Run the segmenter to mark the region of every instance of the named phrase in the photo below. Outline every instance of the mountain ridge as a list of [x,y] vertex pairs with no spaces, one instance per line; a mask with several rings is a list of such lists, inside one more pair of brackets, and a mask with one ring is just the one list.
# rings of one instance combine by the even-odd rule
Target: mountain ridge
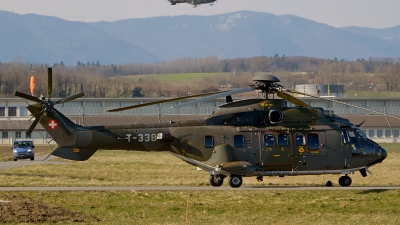
[[168,16],[134,19],[127,19],[111,22],[93,22],[89,23],[63,20],[55,17],[27,14],[23,15],[4,11],[0,11],[0,20],[5,22],[0,24],[0,61],[11,61],[16,57],[21,57],[25,61],[51,64],[62,62],[73,65],[80,61],[84,63],[99,60],[101,64],[142,63],[151,63],[182,58],[198,58],[213,55],[221,59],[250,57],[263,55],[268,56],[280,55],[293,56],[308,56],[320,58],[335,58],[349,60],[386,57],[399,57],[400,47],[400,26],[380,29],[357,27],[349,27],[337,28],[324,24],[293,15],[275,15],[270,13],[243,11],[210,16]]

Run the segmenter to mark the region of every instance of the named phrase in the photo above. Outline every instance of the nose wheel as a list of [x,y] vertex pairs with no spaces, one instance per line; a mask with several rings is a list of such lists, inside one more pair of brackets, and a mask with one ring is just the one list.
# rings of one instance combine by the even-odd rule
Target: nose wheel
[[346,187],[351,185],[352,181],[352,180],[349,176],[345,175],[347,176],[343,176],[339,178],[339,185],[342,186]]

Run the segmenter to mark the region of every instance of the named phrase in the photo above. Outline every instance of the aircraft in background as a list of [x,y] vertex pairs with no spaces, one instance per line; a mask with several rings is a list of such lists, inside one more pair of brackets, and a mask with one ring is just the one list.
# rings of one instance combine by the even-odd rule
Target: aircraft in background
[[170,0],[168,1],[172,4],[170,5],[176,5],[178,3],[187,3],[193,5],[195,7],[199,6],[198,5],[210,3],[210,6],[212,6],[215,1],[216,3],[216,0]]

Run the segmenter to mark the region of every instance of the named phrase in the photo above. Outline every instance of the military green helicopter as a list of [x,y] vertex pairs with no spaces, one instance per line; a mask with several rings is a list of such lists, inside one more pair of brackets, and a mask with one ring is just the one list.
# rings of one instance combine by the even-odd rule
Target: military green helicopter
[[175,5],[181,3],[187,3],[193,5],[195,7],[199,6],[198,5],[210,3],[210,6],[212,6],[215,1],[216,3],[216,0],[167,0],[172,4],[170,5]]
[[[209,173],[209,181],[211,185],[217,187],[222,185],[226,177],[231,187],[237,188],[242,185],[243,177],[254,177],[261,182],[264,176],[280,176],[342,174],[338,181],[341,186],[351,186],[352,180],[348,175],[358,171],[365,177],[370,167],[383,161],[387,156],[387,151],[370,139],[355,125],[348,120],[327,112],[321,108],[313,107],[287,93],[297,93],[279,85],[280,80],[275,76],[268,74],[256,76],[249,87],[229,91],[188,96],[110,110],[114,112],[191,98],[200,97],[201,98],[174,106],[179,107],[214,98],[226,96],[226,104],[221,105],[209,116],[202,120],[178,121],[167,123],[117,125],[103,126],[85,126],[77,125],[57,110],[54,106],[82,97],[84,92],[56,101],[51,101],[52,87],[52,69],[48,68],[48,98],[31,96],[17,91],[16,96],[35,102],[27,107],[35,119],[26,134],[30,134],[39,122],[59,146],[50,154],[72,160],[82,161],[88,159],[99,149],[114,150],[161,151],[168,152],[184,161]],[[261,98],[248,99],[233,101],[231,95],[255,90],[262,94]],[[287,106],[288,101],[297,106],[291,107]],[[347,103],[330,100],[343,104]]]

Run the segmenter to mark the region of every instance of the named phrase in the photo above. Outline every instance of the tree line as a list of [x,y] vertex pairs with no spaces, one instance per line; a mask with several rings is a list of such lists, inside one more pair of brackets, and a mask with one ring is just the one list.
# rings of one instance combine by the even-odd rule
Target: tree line
[[[212,91],[217,91],[226,86],[233,88],[248,86],[255,74],[262,72],[275,74],[281,79],[283,86],[292,87],[297,84],[323,83],[328,84],[345,84],[346,89],[357,90],[400,91],[400,59],[388,58],[373,58],[350,61],[334,59],[324,59],[300,56],[280,56],[276,54],[274,57],[261,56],[248,58],[241,58],[221,60],[214,56],[199,58],[186,58],[169,61],[144,64],[140,63],[101,65],[100,62],[84,63],[78,62],[76,66],[66,66],[62,62],[53,64],[53,90],[52,97],[65,97],[78,92],[84,91],[86,97],[97,97],[120,98],[165,96],[163,97],[183,96],[189,93],[196,94]],[[30,76],[35,75],[36,79],[35,95],[47,95],[47,64],[30,64],[17,59],[7,63],[0,63],[0,97],[13,97],[16,90],[29,93],[29,84]],[[180,73],[219,73],[232,74],[226,77],[213,77],[203,78],[202,81],[185,85],[165,85],[153,80],[143,79],[137,82],[124,78],[127,75],[166,74],[178,74]]]

